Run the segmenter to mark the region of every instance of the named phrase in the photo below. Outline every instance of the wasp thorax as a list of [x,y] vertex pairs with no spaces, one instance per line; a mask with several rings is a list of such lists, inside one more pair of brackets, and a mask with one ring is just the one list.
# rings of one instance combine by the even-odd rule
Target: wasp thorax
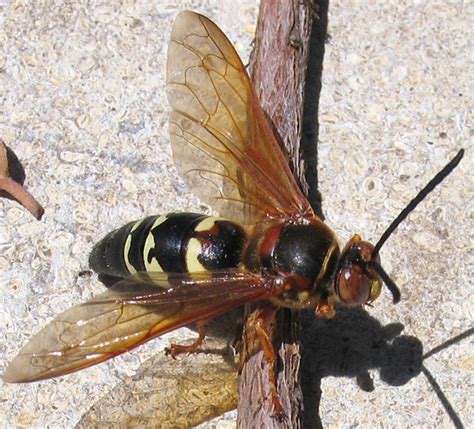
[[260,263],[265,269],[276,274],[285,276],[287,280],[287,287],[280,292],[274,299],[280,306],[306,308],[315,306],[321,297],[328,297],[331,293],[335,271],[339,257],[339,249],[333,233],[321,222],[315,220],[310,223],[275,223],[265,230],[260,241],[259,252]]
[[349,305],[360,305],[369,303],[373,301],[380,295],[382,284],[382,279],[374,270],[369,263],[373,261],[379,263],[380,259],[378,255],[373,259],[372,253],[374,248],[372,244],[362,240],[356,233],[346,245],[342,252],[337,273],[335,287],[336,295],[342,303]]

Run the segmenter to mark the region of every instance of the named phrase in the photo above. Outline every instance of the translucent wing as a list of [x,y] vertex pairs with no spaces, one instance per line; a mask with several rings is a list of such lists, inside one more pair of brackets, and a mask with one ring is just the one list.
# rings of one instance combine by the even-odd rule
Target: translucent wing
[[61,314],[28,342],[6,369],[4,380],[8,382],[30,382],[67,374],[98,363],[129,350],[153,338],[180,327],[217,316],[247,302],[268,297],[271,293],[271,289],[265,285],[261,277],[250,273],[233,271],[225,271],[216,273],[175,274],[155,273],[139,276],[121,281],[106,292],[80,305],[75,306]]
[[168,98],[173,111],[170,117],[170,133],[175,162],[188,186],[199,196],[226,217],[246,223],[265,216],[276,217],[303,216],[311,212],[310,206],[291,173],[286,159],[278,144],[271,127],[257,99],[246,71],[233,46],[215,24],[205,17],[189,11],[179,13],[173,26],[167,59],[167,80]]

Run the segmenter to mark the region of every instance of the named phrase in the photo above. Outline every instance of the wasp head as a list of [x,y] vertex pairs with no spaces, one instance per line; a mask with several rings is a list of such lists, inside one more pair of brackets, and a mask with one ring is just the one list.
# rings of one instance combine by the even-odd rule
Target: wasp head
[[338,300],[347,305],[356,305],[369,304],[375,300],[380,294],[383,282],[387,285],[393,296],[394,303],[398,302],[400,298],[400,293],[398,288],[381,267],[379,254],[374,252],[375,246],[368,242],[362,240],[360,236],[356,234],[349,241],[343,249],[336,274],[335,283],[335,290]]

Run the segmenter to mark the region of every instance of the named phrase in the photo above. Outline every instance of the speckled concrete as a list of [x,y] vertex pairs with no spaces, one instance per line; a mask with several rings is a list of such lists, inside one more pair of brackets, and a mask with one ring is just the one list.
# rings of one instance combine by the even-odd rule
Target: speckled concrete
[[[42,223],[10,201],[0,200],[0,371],[26,341],[60,311],[103,290],[94,278],[78,278],[78,272],[87,269],[87,256],[93,243],[113,227],[146,214],[183,210],[208,210],[185,189],[172,164],[167,134],[167,107],[164,85],[166,46],[172,21],[179,10],[187,8],[202,12],[218,23],[246,59],[257,13],[257,1],[167,1],[153,2],[56,2],[0,1],[0,135],[17,154],[27,171],[26,186],[47,209]],[[467,3],[410,1],[369,2],[332,1],[330,5],[330,19],[320,116],[320,184],[327,220],[344,242],[355,231],[374,241],[403,206],[462,145],[468,153],[457,171],[414,212],[381,252],[385,267],[403,290],[402,303],[393,307],[386,292],[369,312],[384,325],[395,321],[404,325],[404,333],[419,338],[426,352],[473,326],[473,239],[472,74],[472,26]],[[0,427],[72,428],[87,410],[170,341],[170,336],[94,368],[56,380],[26,385],[2,385],[0,391]],[[385,384],[374,370],[375,390],[371,393],[362,392],[353,379],[333,377],[323,379],[321,413],[324,427],[449,427],[453,424],[423,373],[401,386]],[[423,361],[466,426],[473,418],[473,349],[470,337]],[[205,427],[233,427],[232,416]],[[126,408],[126,404],[117,404],[117,412]],[[187,333],[170,334],[175,339]]]

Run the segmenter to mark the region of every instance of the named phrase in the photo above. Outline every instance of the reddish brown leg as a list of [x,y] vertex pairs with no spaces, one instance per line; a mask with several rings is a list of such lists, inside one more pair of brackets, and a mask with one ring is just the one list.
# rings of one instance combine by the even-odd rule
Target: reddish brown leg
[[196,324],[198,331],[199,335],[197,339],[193,343],[189,345],[184,345],[172,344],[167,348],[165,349],[165,353],[175,359],[177,355],[184,353],[191,353],[196,351],[203,342],[205,335],[205,321],[200,321]]
[[265,321],[269,320],[269,316],[273,316],[276,311],[272,308],[266,308],[256,320],[255,329],[259,337],[260,341],[268,367],[268,373],[272,398],[273,410],[272,417],[279,417],[283,412],[283,408],[278,393],[276,376],[274,368],[276,357],[276,353],[269,337],[265,329]]

